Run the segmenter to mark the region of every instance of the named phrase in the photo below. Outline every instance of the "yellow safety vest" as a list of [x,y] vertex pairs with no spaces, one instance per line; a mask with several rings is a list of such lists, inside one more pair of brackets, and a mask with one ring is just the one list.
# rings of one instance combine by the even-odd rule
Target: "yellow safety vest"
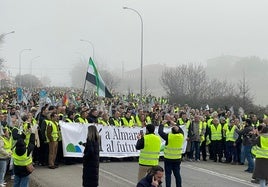
[[[202,129],[201,132],[204,128],[205,130],[207,126],[207,123],[202,121],[201,120],[202,125]],[[204,134],[200,136],[200,142],[202,143],[205,139],[205,132]]]
[[[47,125],[51,125],[52,129],[51,135],[53,140],[53,141],[57,141],[59,138],[58,123],[57,123],[50,121],[52,122]],[[46,139],[47,137],[47,142],[49,142],[49,140],[47,136]]]
[[28,146],[30,139],[30,137],[31,133],[29,132],[27,132],[28,127],[28,123],[26,122],[23,123],[23,128],[25,136],[26,136],[24,141],[26,144],[26,146]]
[[88,121],[87,119],[84,119],[81,117],[76,118],[78,119],[79,123],[85,124],[89,122]]
[[119,120],[113,118],[114,126],[119,127],[121,126],[121,121],[117,121]]
[[123,125],[127,127],[131,127],[134,126],[134,122],[133,119],[130,119],[129,121],[124,117],[122,118],[123,124]]
[[102,119],[98,119],[98,123],[103,125],[104,126],[110,125],[108,120],[107,122]]
[[146,134],[148,135],[144,135],[144,147],[141,151],[140,149],[139,164],[149,166],[154,166],[158,165],[159,161],[159,156],[161,145],[161,141],[160,137],[154,134]]
[[233,126],[230,131],[228,126],[226,130],[226,141],[231,141],[235,142],[236,141],[234,137],[234,135],[236,127],[234,124]]
[[177,134],[169,133],[168,136],[168,145],[165,146],[164,153],[164,158],[171,159],[180,159],[182,154],[182,149],[184,138],[183,134],[179,133]]
[[14,160],[14,165],[21,166],[26,166],[32,163],[32,158],[29,154],[29,156],[27,156],[27,148],[25,152],[22,156],[19,156],[17,155],[15,149],[14,151],[12,155],[12,156]]
[[222,128],[221,124],[218,124],[217,129],[216,128],[214,125],[215,124],[211,124],[210,128],[211,130],[211,138],[212,142],[214,140],[222,140]]
[[186,122],[184,122],[182,118],[180,118],[178,119],[179,125],[184,125],[185,123],[187,130],[189,128],[190,124],[190,120],[189,120]]
[[34,118],[32,118],[32,124],[35,125],[37,124],[37,120]]
[[69,123],[73,123],[73,122],[70,118],[66,118],[66,122]]
[[12,138],[8,139],[6,137],[0,136],[4,143],[4,147],[3,147],[7,153],[12,153],[12,149],[11,151],[12,147]]
[[254,127],[258,127],[260,125],[259,120],[255,123],[254,125],[252,121],[252,126]]
[[138,115],[136,115],[135,118],[135,120],[137,124],[137,126],[141,127],[142,125],[142,124]]
[[207,120],[207,125],[210,129],[211,124],[213,120],[212,118],[211,118]]
[[152,124],[151,117],[149,116],[147,116],[146,119],[147,124]]
[[266,158],[267,160],[268,156],[268,137],[265,137],[261,135],[260,138],[260,143],[261,147],[257,146],[258,145],[253,146],[251,151],[252,153],[253,154],[254,154],[256,158]]

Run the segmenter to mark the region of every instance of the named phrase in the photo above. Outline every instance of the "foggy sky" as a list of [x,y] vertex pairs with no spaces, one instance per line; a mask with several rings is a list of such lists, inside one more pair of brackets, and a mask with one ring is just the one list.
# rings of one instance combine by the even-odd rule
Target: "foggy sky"
[[6,65],[14,77],[19,71],[19,54],[22,49],[29,48],[33,50],[22,52],[22,74],[30,73],[31,61],[35,56],[41,56],[32,62],[33,74],[39,77],[46,75],[50,77],[54,86],[63,85],[68,86],[70,82],[69,74],[74,64],[93,55],[92,47],[88,43],[79,41],[81,39],[88,40],[93,43],[95,51],[95,63],[110,70],[121,69],[123,63],[125,70],[140,68],[140,42],[141,24],[138,15],[131,11],[121,8],[125,6],[136,9],[142,16],[144,24],[144,65],[158,63],[170,66],[186,63],[205,63],[207,59],[225,54],[243,57],[252,55],[268,59],[268,39],[267,35],[268,31],[267,21],[268,17],[268,0],[194,0],[103,0],[22,0],[0,0],[0,34],[15,30],[15,33],[6,36],[0,52],[0,56],[7,60]]

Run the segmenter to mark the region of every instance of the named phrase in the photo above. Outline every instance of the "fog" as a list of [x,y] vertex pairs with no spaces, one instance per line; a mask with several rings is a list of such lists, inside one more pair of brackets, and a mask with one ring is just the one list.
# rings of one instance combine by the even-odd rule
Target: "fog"
[[[151,64],[162,64],[168,66],[173,66],[185,63],[199,63],[206,64],[207,59],[223,55],[231,55],[240,57],[257,56],[268,60],[268,39],[267,35],[268,31],[267,21],[268,17],[268,1],[264,0],[255,1],[251,0],[204,0],[200,1],[182,0],[101,0],[48,0],[44,1],[28,0],[0,0],[0,33],[16,32],[5,36],[5,43],[1,45],[0,56],[6,59],[5,65],[13,77],[19,73],[19,59],[21,55],[21,74],[30,73],[32,67],[32,73],[38,77],[47,76],[52,80],[52,85],[57,86],[70,86],[70,72],[74,65],[83,59],[87,59],[94,54],[96,64],[112,71],[118,71],[119,77],[123,66],[125,71],[140,67],[140,60],[141,22],[137,14],[130,10],[123,9],[123,5],[135,9],[141,14],[144,25],[144,66]],[[80,39],[88,40],[92,43],[79,41]],[[21,51],[30,47],[31,51]]]

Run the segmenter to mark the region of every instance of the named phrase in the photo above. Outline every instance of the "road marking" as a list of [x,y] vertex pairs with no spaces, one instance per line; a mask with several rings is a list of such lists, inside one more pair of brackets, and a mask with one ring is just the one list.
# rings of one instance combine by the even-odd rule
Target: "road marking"
[[248,186],[255,187],[257,186],[245,180],[237,178],[238,177],[235,177],[223,174],[217,172],[202,168],[193,166],[191,165],[181,165],[182,167],[186,167],[186,168],[195,170],[206,173],[212,175],[222,178],[232,181],[247,185]]
[[100,171],[104,173],[112,176],[118,179],[130,184],[135,186],[137,184],[133,182],[128,180],[128,179],[121,177],[108,171],[104,170],[100,168],[99,169]]

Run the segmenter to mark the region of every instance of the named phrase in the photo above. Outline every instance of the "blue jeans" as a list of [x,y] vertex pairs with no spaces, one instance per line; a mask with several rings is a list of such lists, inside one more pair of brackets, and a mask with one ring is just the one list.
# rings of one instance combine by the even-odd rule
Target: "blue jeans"
[[200,142],[196,141],[192,141],[191,144],[191,159],[193,159],[193,154],[195,151],[195,160],[200,160]]
[[237,150],[235,146],[234,147],[234,142],[232,141],[226,141],[226,161],[228,162],[232,162],[230,161],[236,162],[238,161],[237,154]]
[[254,168],[254,164],[253,157],[251,153],[251,150],[252,146],[246,145],[247,146],[243,146],[243,149],[244,155],[248,162],[248,166],[247,170],[250,170],[248,171],[253,172]]
[[246,146],[242,145],[241,150],[240,161],[241,163],[245,163],[245,150],[244,152],[245,147]]
[[29,185],[29,175],[25,177],[20,177],[16,175],[15,174],[14,183],[13,187],[28,187]]
[[171,187],[171,178],[172,170],[175,177],[176,185],[176,187],[180,187],[182,186],[181,182],[182,184],[180,172],[180,167],[181,161],[176,162],[168,161],[170,160],[166,160],[164,161],[165,175],[166,187]]
[[3,184],[4,183],[4,179],[6,171],[7,165],[7,160],[0,160],[0,184]]

